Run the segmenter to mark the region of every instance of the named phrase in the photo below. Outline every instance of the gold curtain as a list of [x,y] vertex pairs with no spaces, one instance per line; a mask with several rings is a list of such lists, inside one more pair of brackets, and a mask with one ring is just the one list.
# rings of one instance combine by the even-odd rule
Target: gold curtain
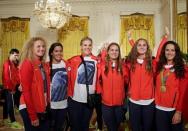
[[29,23],[30,19],[28,18],[23,18],[13,17],[9,17],[11,18],[7,18],[1,19],[0,38],[0,44],[1,52],[0,50],[1,55],[0,64],[0,76],[2,73],[2,66],[3,62],[7,59],[9,54],[9,50],[12,48],[16,48],[21,51],[23,45],[25,41],[29,36]]
[[89,17],[72,17],[68,23],[62,28],[58,30],[58,41],[62,43],[64,48],[63,55],[64,55],[64,59],[67,59],[75,55],[81,54],[80,53],[80,40],[88,35],[88,23]]
[[185,13],[180,13],[179,15],[178,13],[177,20],[177,41],[179,45],[182,52],[184,53],[188,53],[187,37],[187,14]]
[[121,16],[121,20],[120,29],[121,29],[120,34],[120,45],[122,53],[123,56],[127,56],[131,49],[131,47],[128,41],[127,35],[127,31],[130,30],[132,30],[132,37],[135,41],[139,38],[144,38],[148,40],[151,49],[155,48],[154,47],[154,19],[153,15],[146,15],[138,13],[135,13],[135,14],[123,16]]

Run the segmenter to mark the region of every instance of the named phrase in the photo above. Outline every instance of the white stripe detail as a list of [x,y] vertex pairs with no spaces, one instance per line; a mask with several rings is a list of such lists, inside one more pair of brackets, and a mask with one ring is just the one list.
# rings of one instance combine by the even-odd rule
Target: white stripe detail
[[170,108],[157,105],[156,104],[156,108],[163,111],[174,111],[176,109],[174,108]]
[[19,105],[19,110],[25,109],[26,108],[26,104],[23,104]]
[[130,101],[135,104],[142,105],[149,105],[154,101],[154,97],[153,99],[144,100],[140,100],[136,101],[130,98],[129,99]]

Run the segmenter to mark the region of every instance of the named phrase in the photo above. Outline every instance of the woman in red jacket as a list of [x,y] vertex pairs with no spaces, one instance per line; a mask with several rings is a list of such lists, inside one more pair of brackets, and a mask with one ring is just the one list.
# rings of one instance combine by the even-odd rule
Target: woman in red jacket
[[128,77],[128,73],[125,66],[122,62],[120,52],[120,48],[118,44],[116,43],[112,43],[107,47],[107,52],[106,61],[102,61],[98,66],[98,73],[97,92],[101,93],[102,99],[102,113],[104,120],[105,124],[106,124],[109,131],[117,131],[120,124],[123,120],[124,116],[124,113],[122,107],[124,103],[125,95],[125,85],[127,82]]
[[[20,84],[19,79],[18,63],[19,55],[19,50],[15,49],[11,49],[9,53],[9,56],[8,60],[5,61],[3,65],[2,76],[2,81],[4,89],[5,99],[5,101],[3,105],[3,122],[5,125],[9,125],[10,128],[17,129],[22,129],[22,125],[21,125],[17,122],[16,121],[14,111],[14,103],[17,102],[12,99],[16,96],[17,88],[19,85]],[[9,116],[10,120],[8,118]]]
[[156,113],[156,127],[157,131],[183,131],[182,120],[182,106],[184,95],[186,88],[186,81],[185,77],[187,72],[184,63],[183,59],[181,55],[180,49],[177,43],[173,41],[167,41],[164,45],[161,52],[160,56],[159,61],[157,64],[156,85],[155,93]]
[[67,64],[68,70],[68,110],[70,121],[71,131],[88,131],[89,129],[89,122],[91,118],[93,110],[93,108],[89,107],[87,101],[88,94],[90,94],[90,95],[95,93],[96,86],[97,70],[97,57],[93,56],[91,51],[92,51],[93,42],[91,38],[87,37],[84,37],[80,42],[81,51],[81,55],[75,56],[69,59]]
[[152,130],[154,115],[154,109],[155,111],[154,102],[154,90],[153,75],[154,77],[153,71],[153,67],[151,51],[149,47],[149,45],[146,39],[140,38],[135,43],[128,57],[128,64],[127,62],[130,72],[130,77],[128,93],[129,97],[129,109],[131,126],[133,131],[150,131]]
[[167,37],[169,33],[168,28],[166,28],[166,34],[163,38],[160,44],[158,49],[156,58],[152,61],[152,56],[148,41],[145,39],[141,38],[139,39],[134,43],[130,36],[130,31],[128,35],[129,39],[129,43],[133,46],[131,51],[128,57],[127,64],[129,68],[129,86],[128,90],[129,102],[129,111],[131,126],[133,131],[151,131],[154,125],[154,114],[155,110],[154,101],[154,75],[156,63],[158,60],[159,55],[162,47],[167,40]]
[[49,129],[49,121],[47,112],[49,101],[49,88],[50,82],[49,71],[48,66],[44,63],[46,51],[46,42],[43,38],[39,37],[33,37],[25,44],[21,57],[20,74],[20,78],[22,89],[23,89],[22,94],[24,98],[25,104],[27,108],[22,108],[26,110],[22,110],[21,112],[23,119],[28,118],[30,118],[29,119],[26,124],[25,129],[27,131],[34,131],[38,130],[43,131],[48,131]]

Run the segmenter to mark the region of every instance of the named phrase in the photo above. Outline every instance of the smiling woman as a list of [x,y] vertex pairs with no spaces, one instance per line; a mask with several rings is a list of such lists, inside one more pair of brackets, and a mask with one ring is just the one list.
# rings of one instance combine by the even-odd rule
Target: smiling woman
[[69,114],[71,125],[71,130],[74,131],[84,131],[89,130],[89,123],[93,110],[94,109],[88,106],[89,105],[87,100],[88,96],[93,94],[95,93],[96,85],[97,65],[97,58],[91,54],[93,42],[92,44],[92,39],[88,37],[84,37],[80,42],[80,46],[82,54],[73,57],[68,60],[68,76],[69,80],[68,89],[68,94],[69,98],[68,100]]
[[63,54],[62,56],[63,51],[63,47],[61,43],[53,43],[50,47],[49,51],[49,55],[50,61],[49,60],[50,72],[51,83],[50,90],[50,103],[51,117],[50,121],[52,130],[57,131],[61,131],[63,127],[67,114],[67,90],[68,84],[67,67],[67,63],[63,58]]
[[26,131],[33,130],[43,130],[48,131],[49,129],[48,107],[49,103],[49,90],[50,84],[49,69],[45,62],[44,62],[46,51],[46,47],[47,43],[46,42],[43,38],[39,37],[33,37],[25,44],[21,55],[20,76],[20,82],[22,86],[22,93],[20,105],[20,111],[24,124],[25,129]]
[[165,52],[165,56],[167,60],[168,65],[174,64],[173,63],[173,61],[176,54],[175,50],[175,46],[170,44],[169,43],[166,47]]
[[157,131],[172,131],[170,130],[179,131],[183,131],[182,120],[182,111],[184,94],[186,90],[187,86],[186,84],[187,82],[186,77],[188,72],[186,70],[183,59],[181,55],[180,49],[177,43],[173,41],[167,41],[162,48],[158,64],[157,65],[156,82],[155,93],[156,113],[156,125]]
[[120,47],[117,43],[111,42],[113,43],[110,43],[107,49],[107,52],[106,61],[102,61],[102,62],[98,64],[98,69],[97,76],[98,80],[97,87],[97,93],[101,94],[102,98],[102,114],[104,121],[107,126],[108,131],[115,131],[119,130],[120,123],[123,122],[124,118],[124,112],[123,107],[126,96],[125,95],[125,89],[127,83],[128,85],[128,71],[125,65],[122,61],[121,56]]

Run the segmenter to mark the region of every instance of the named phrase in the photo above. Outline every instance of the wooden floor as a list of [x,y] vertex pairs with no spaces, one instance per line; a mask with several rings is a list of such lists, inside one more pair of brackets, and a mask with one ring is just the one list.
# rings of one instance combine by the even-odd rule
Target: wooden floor
[[[0,126],[0,131],[24,131],[24,129],[16,130],[18,129],[12,129],[5,126],[0,125],[2,126]],[[16,119],[17,121],[23,125],[23,123],[18,110],[16,111],[15,109]],[[0,106],[0,120],[2,123],[2,114],[3,116],[2,106]]]
[[[5,126],[0,126],[0,131],[24,131],[24,129],[17,130],[15,129],[11,129]],[[121,127],[120,131],[131,131],[130,128],[129,130],[127,125],[129,125],[127,123],[123,123],[121,126]],[[18,111],[15,111],[16,116],[16,120],[22,124],[23,126],[23,124],[22,120]],[[2,114],[3,114],[2,110],[2,106],[0,106],[0,121],[2,121]],[[94,127],[93,129],[90,129],[90,131],[95,131]],[[106,127],[104,131],[108,131],[106,129]],[[185,131],[188,131],[188,129],[185,129]]]

